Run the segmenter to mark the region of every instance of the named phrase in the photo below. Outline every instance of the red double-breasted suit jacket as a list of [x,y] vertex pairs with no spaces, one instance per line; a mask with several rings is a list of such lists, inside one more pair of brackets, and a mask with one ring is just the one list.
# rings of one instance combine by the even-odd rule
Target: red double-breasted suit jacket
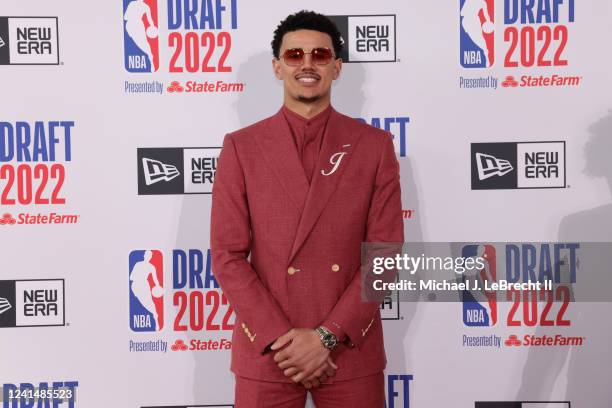
[[379,302],[364,302],[361,298],[360,262],[362,242],[403,242],[403,225],[398,163],[390,134],[331,110],[312,183],[308,183],[287,123],[281,112],[250,126],[226,135],[217,165],[212,195],[211,244],[213,273],[237,315],[232,338],[232,371],[238,375],[259,380],[289,382],[273,360],[273,352],[264,352],[267,346],[292,328],[315,328],[321,324],[336,333],[341,340],[348,335],[348,341],[337,346],[332,355],[339,368],[333,381],[360,377],[383,370],[386,364]]

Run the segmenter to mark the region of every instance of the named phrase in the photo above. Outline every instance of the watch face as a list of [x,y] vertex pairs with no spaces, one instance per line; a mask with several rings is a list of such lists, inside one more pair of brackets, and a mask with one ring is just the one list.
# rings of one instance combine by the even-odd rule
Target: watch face
[[334,335],[332,334],[326,334],[323,336],[323,340],[327,348],[333,348],[337,343],[337,341]]

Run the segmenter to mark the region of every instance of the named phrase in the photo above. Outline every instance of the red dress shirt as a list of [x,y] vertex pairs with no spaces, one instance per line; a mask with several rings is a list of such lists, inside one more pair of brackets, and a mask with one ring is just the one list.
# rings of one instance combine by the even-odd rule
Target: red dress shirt
[[305,118],[289,109],[284,104],[281,110],[290,128],[297,151],[309,183],[311,183],[315,166],[317,162],[322,143],[324,136],[325,130],[331,111],[331,105],[310,119]]

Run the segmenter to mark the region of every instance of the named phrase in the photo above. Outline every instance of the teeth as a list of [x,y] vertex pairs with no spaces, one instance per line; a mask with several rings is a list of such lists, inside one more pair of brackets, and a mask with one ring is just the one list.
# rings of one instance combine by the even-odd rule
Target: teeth
[[316,81],[317,80],[316,78],[308,77],[301,77],[303,78],[298,78],[298,81],[302,82],[311,83]]

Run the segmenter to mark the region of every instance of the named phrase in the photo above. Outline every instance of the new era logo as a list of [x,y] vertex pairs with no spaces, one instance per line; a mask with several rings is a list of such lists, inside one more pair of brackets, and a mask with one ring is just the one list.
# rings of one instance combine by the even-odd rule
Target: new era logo
[[40,280],[34,279],[32,280],[0,280],[0,328],[19,327],[52,326],[65,326],[64,296],[64,279],[54,279]]
[[138,195],[193,194],[211,194],[217,163],[221,149],[217,147],[204,147],[200,148],[137,148],[138,172]]
[[12,306],[9,301],[5,298],[0,298],[0,314],[1,314],[12,308]]
[[565,142],[561,141],[548,141],[544,142],[517,142],[495,143],[471,143],[471,186],[473,190],[496,189],[551,188],[566,188],[566,178]]
[[58,17],[28,17],[24,16],[16,17],[8,17],[0,16],[0,65],[60,65],[59,54],[58,21]]
[[172,165],[165,164],[160,161],[147,158],[143,158],[142,163],[146,186],[162,181],[170,181],[180,175],[180,173],[176,167]]
[[396,62],[396,15],[338,15],[336,16],[328,16],[336,25],[340,31],[343,44],[343,49],[339,57],[345,62]]
[[483,180],[495,176],[502,176],[508,173],[514,169],[508,160],[499,159],[491,155],[480,153],[476,153],[476,161],[478,173],[479,180]]

